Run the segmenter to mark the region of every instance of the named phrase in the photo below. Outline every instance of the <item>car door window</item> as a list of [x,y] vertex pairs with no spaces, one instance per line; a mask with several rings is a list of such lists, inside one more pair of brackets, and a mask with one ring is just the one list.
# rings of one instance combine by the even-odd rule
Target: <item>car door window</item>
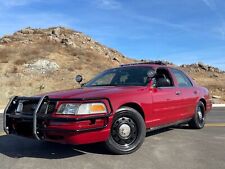
[[157,87],[173,87],[174,85],[174,84],[173,80],[168,70],[164,68],[158,68],[156,72],[157,72],[155,78],[155,82]]
[[179,87],[192,87],[193,85],[190,80],[182,71],[175,69],[171,69],[173,74],[174,74],[175,77],[177,81]]

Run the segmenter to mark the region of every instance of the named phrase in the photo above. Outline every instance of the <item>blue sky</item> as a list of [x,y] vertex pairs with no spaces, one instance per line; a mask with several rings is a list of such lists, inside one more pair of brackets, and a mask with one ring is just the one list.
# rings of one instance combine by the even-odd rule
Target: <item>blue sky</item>
[[225,70],[225,0],[131,0],[39,0],[0,0],[0,36],[13,33],[18,30],[29,26],[37,28],[46,28],[50,26],[65,26],[85,33],[91,36],[98,41],[110,47],[117,49],[127,56],[132,58],[143,59],[160,59],[172,61],[177,64],[188,63],[194,63],[199,61],[216,66]]

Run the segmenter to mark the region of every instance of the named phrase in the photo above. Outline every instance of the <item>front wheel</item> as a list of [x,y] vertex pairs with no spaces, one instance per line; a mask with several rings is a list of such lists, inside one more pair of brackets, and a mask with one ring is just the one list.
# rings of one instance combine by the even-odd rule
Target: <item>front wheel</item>
[[144,140],[146,133],[146,128],[145,123],[143,118],[139,112],[132,108],[127,107],[123,107],[116,113],[112,124],[110,136],[108,140],[106,142],[106,147],[112,152],[116,154],[128,154],[133,152],[137,150],[142,144]]
[[190,120],[189,125],[191,128],[198,129],[202,129],[204,127],[205,123],[205,108],[204,104],[200,101],[197,105],[196,107],[195,114],[191,121]]

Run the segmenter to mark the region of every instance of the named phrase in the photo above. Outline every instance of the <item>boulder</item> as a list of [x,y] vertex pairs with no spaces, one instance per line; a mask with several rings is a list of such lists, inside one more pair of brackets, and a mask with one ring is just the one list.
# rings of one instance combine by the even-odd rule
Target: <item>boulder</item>
[[61,30],[58,26],[57,28],[56,28],[52,30],[52,34],[58,37],[60,36]]
[[120,63],[119,59],[115,57],[113,57],[112,60],[117,62]]
[[55,71],[59,69],[59,65],[56,63],[55,62],[44,59],[41,59],[37,60],[33,63],[29,64],[25,64],[25,67],[30,71],[43,74],[44,73],[51,72]]
[[213,95],[212,98],[217,99],[221,99],[221,96]]
[[22,29],[20,32],[23,34],[33,34],[34,32],[34,30],[30,28],[24,28],[26,29]]
[[202,62],[198,62],[198,66],[202,69],[204,70],[208,70],[209,69],[208,65],[203,64]]
[[3,38],[2,38],[0,42],[3,43],[8,43],[12,41],[10,38],[5,37]]

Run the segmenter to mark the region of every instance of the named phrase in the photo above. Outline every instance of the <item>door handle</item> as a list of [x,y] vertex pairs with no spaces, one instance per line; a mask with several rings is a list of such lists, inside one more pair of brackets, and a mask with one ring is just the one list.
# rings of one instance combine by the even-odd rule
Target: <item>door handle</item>
[[199,92],[195,91],[194,90],[194,94],[197,94]]
[[176,91],[176,95],[181,95],[181,91]]

